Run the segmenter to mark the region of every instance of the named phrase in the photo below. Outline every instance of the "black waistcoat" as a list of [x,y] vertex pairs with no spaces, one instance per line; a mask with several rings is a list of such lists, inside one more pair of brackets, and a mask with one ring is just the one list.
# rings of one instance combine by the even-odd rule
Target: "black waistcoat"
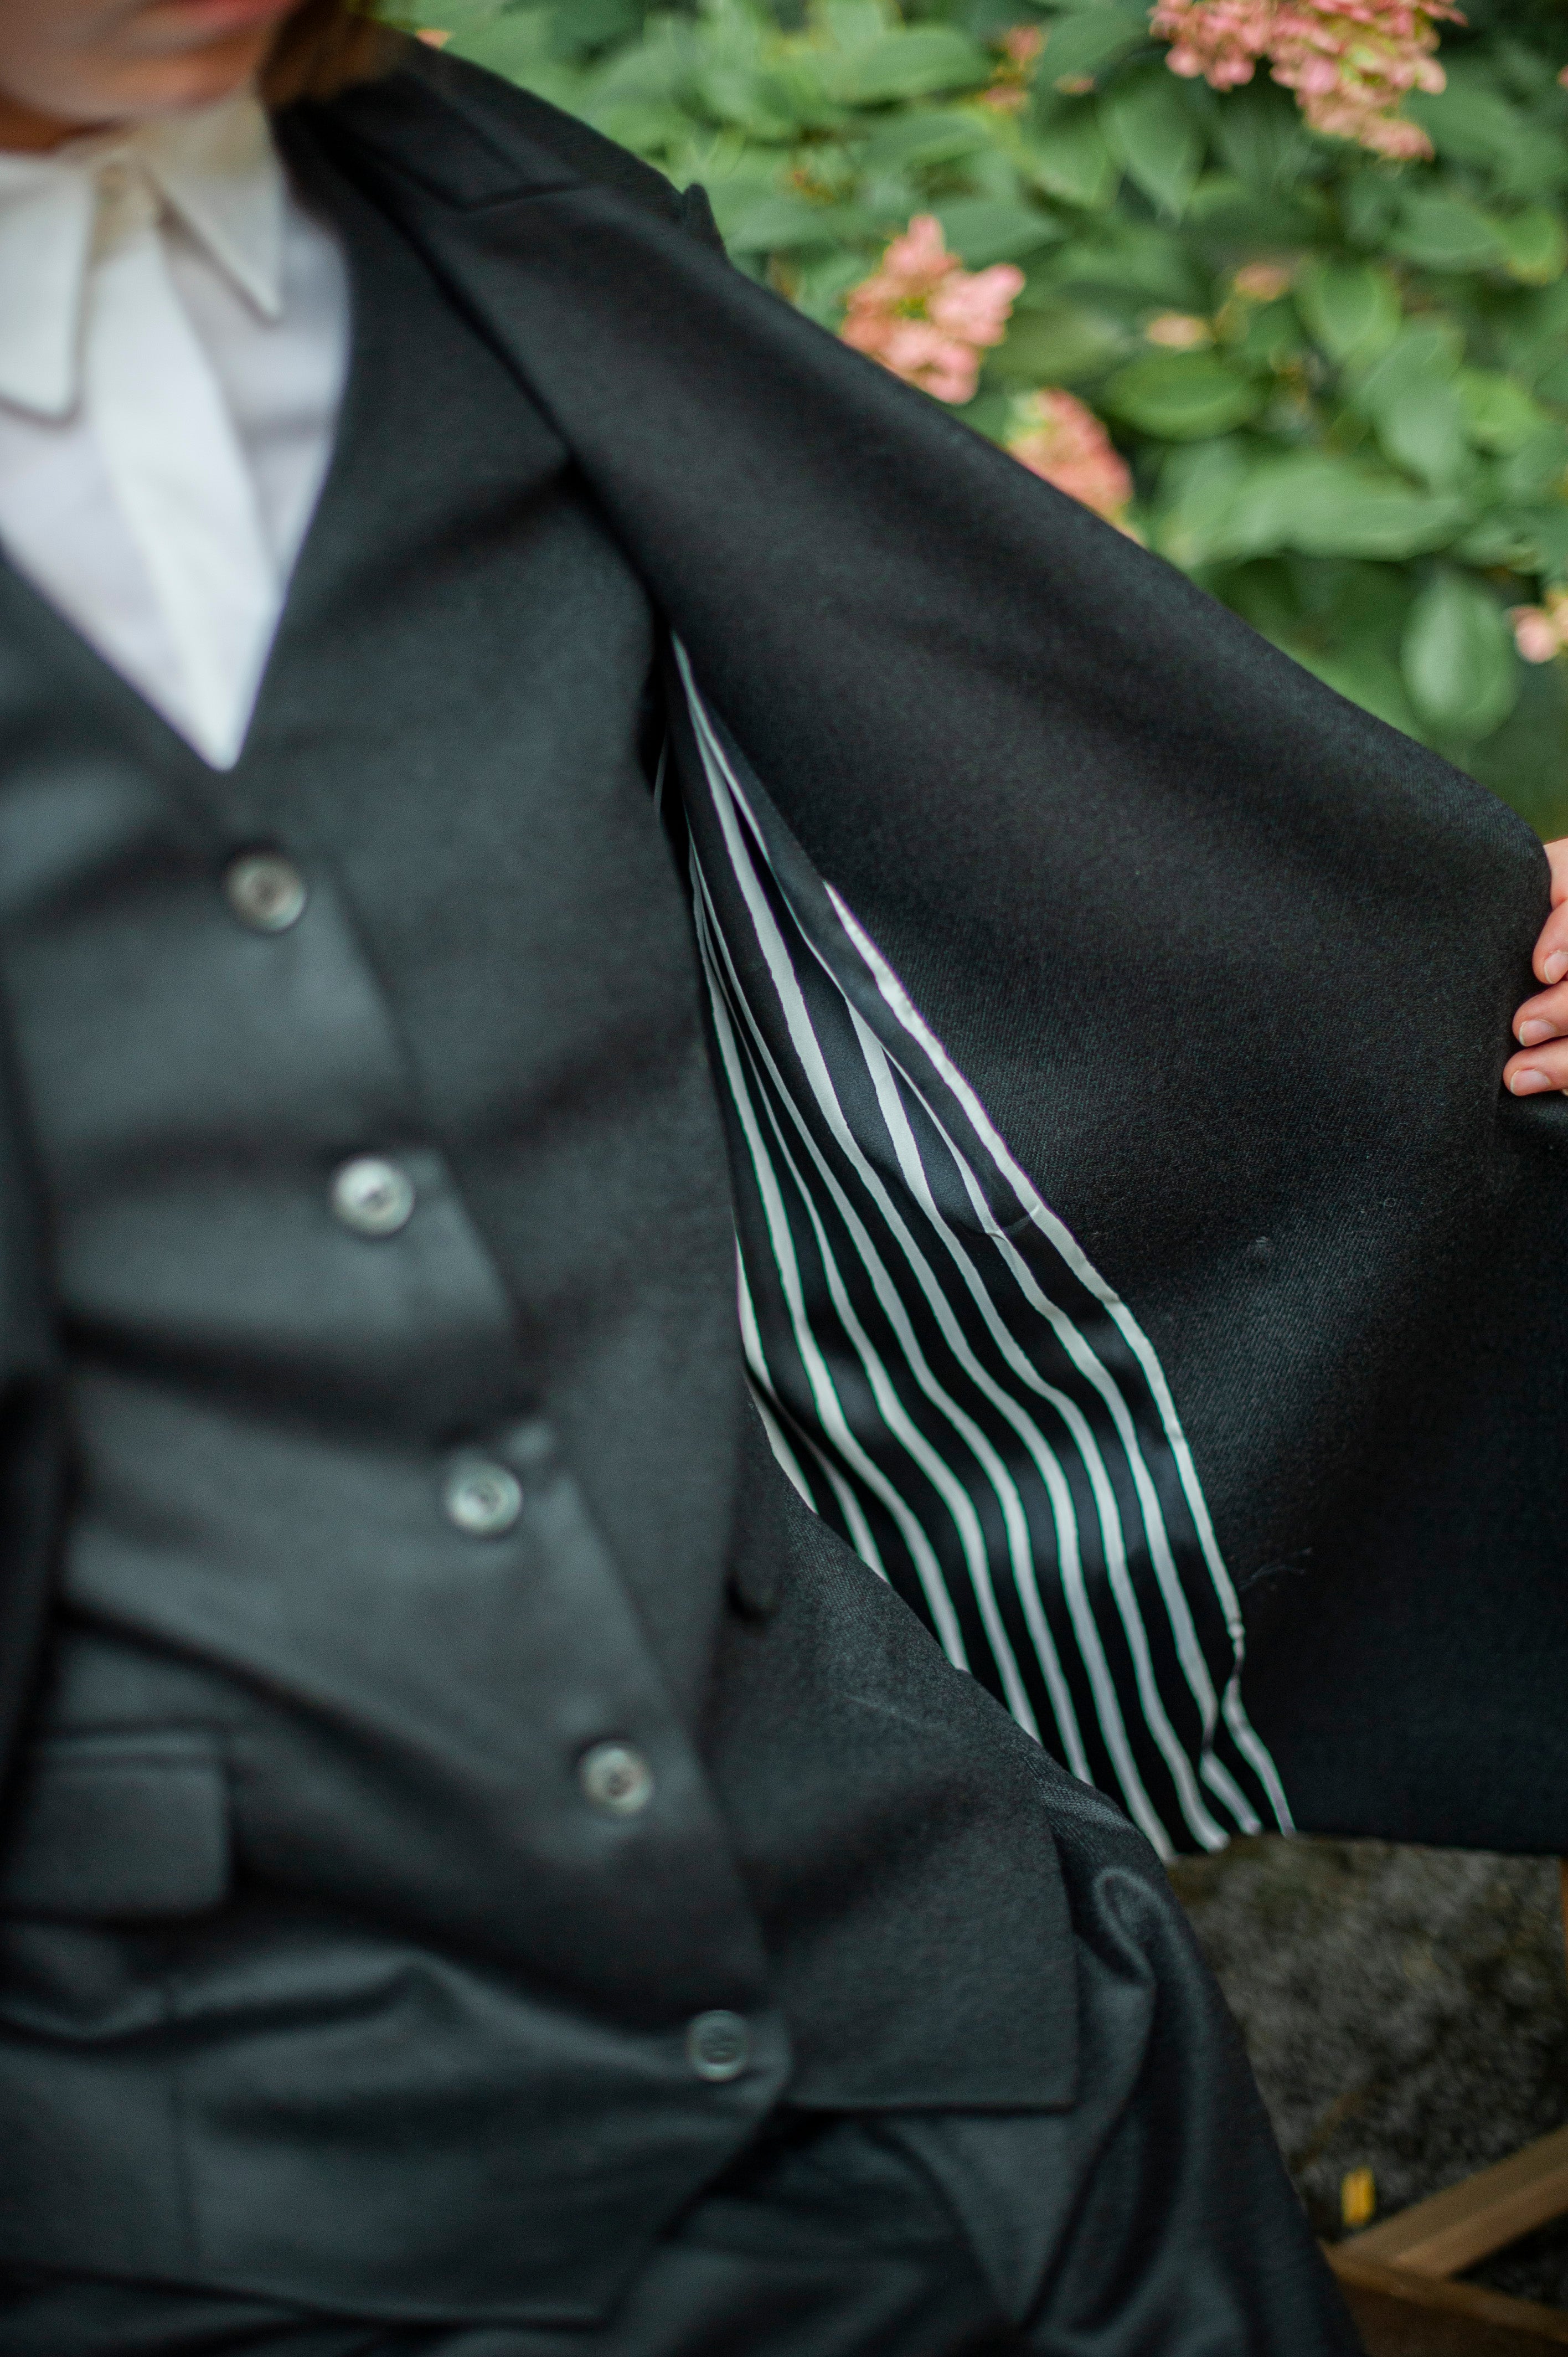
[[[685,1725],[725,1569],[740,1407],[724,1147],[705,1073],[690,930],[639,755],[654,635],[646,598],[575,483],[561,444],[448,311],[394,236],[341,198],[358,299],[356,354],[336,461],[240,767],[214,776],[13,580],[5,582],[5,975],[54,1227],[81,1472],[35,1800],[13,1864],[12,1900],[56,1919],[16,1932],[13,1970],[31,1975],[35,2037],[8,2039],[0,2069],[31,2130],[5,2204],[9,2256],[166,2277],[214,2273],[351,2302],[362,2293],[589,2305],[627,2249],[736,2144],[783,2079],[788,2044],[767,1993],[764,1952]],[[309,886],[304,918],[272,934],[241,922],[222,886],[236,854],[284,845]],[[365,1156],[389,1158],[417,1189],[406,1226],[368,1235],[333,1210],[334,1175]],[[622,1737],[652,1763],[654,1803],[609,1815],[578,1788],[581,1754]],[[699,2077],[685,2051],[690,2018],[718,2007],[746,2016],[757,2065],[732,2084]],[[674,1554],[686,1575],[661,1626],[670,1677],[633,1600]],[[575,2231],[587,2133],[601,2171],[590,2235]],[[507,1484],[449,1489],[472,1464],[512,1475],[523,1504],[510,1528]],[[109,1913],[149,1922],[105,1945],[83,1921]]]
[[[49,1667],[0,1900],[0,2263],[225,2286],[376,2317],[583,2317],[601,2310],[660,2223],[736,2149],[782,2090],[812,2104],[1063,2104],[1072,2094],[1074,1995],[1036,1752],[796,1501],[745,1425],[725,1155],[705,1064],[691,926],[641,759],[655,619],[551,430],[384,221],[317,163],[319,190],[349,242],[356,348],[337,453],[239,767],[217,776],[12,575],[0,576],[0,963],[68,1340],[76,1475]],[[242,922],[225,882],[258,846],[287,854],[309,888],[299,921],[272,933]],[[388,1158],[415,1188],[406,1224],[370,1236],[334,1211],[336,1176],[361,1157]],[[584,1754],[614,1738],[651,1764],[652,1803],[608,1813],[583,1788]],[[451,1480],[477,1464],[481,1506],[517,1484],[521,1511],[476,1531]],[[743,2018],[748,2052],[737,2075],[691,2025],[714,2012]]]

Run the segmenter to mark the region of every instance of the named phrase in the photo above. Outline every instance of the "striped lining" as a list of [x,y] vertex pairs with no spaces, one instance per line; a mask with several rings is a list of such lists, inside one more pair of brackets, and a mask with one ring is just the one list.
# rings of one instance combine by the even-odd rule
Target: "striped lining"
[[1240,1612],[1165,1375],[1148,1339],[1015,1161],[980,1103],[851,911],[809,865],[696,687],[677,647],[685,711],[671,697],[674,759],[660,784],[685,842],[735,1169],[741,1319],[752,1384],[777,1457],[805,1500],[923,1615],[953,1662],[973,1672],[1074,1774],[1112,1793],[1164,1857],[1292,1821],[1275,1768],[1241,1706]]

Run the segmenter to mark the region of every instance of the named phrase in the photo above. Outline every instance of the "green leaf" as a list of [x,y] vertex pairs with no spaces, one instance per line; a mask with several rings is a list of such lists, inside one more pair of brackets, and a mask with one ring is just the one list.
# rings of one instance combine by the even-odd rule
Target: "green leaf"
[[1453,554],[1462,562],[1479,568],[1500,566],[1521,573],[1541,575],[1554,582],[1568,575],[1568,504],[1540,508],[1498,508],[1487,514],[1455,545]]
[[1420,738],[1422,728],[1399,668],[1391,657],[1370,646],[1348,646],[1326,651],[1287,640],[1275,641],[1298,662],[1338,694],[1404,734]]
[[1463,332],[1447,320],[1431,318],[1404,324],[1393,340],[1360,377],[1355,387],[1356,404],[1376,420],[1429,381],[1444,382],[1455,376],[1464,355]]
[[754,66],[719,62],[710,66],[702,77],[701,92],[711,113],[720,121],[734,124],[753,136],[767,141],[794,140],[811,119],[811,109],[795,80],[781,73],[758,69]]
[[1210,305],[1210,287],[1201,260],[1189,244],[1164,227],[1130,220],[1120,210],[1083,225],[1053,265],[1054,275],[1062,282],[1072,280],[1121,290],[1167,307],[1206,312]]
[[1365,365],[1387,349],[1397,333],[1402,317],[1398,292],[1388,273],[1369,264],[1329,264],[1317,260],[1305,266],[1298,276],[1294,290],[1297,307],[1307,328],[1322,350],[1337,362]]
[[1550,422],[1537,403],[1514,378],[1498,371],[1462,368],[1454,380],[1454,389],[1461,403],[1470,440],[1480,449],[1500,454],[1511,454],[1521,450],[1533,436]]
[[1184,568],[1192,571],[1223,550],[1225,532],[1237,495],[1250,470],[1244,450],[1239,436],[1173,451],[1160,472],[1160,500],[1152,533],[1156,551]]
[[823,83],[832,98],[854,105],[887,103],[929,94],[980,87],[990,79],[993,61],[988,54],[955,27],[924,26],[885,32],[874,44],[848,54],[830,55],[823,61]]
[[1256,415],[1266,399],[1265,389],[1232,372],[1218,356],[1208,352],[1155,352],[1139,359],[1112,376],[1104,391],[1105,404],[1118,415],[1143,431],[1176,441],[1219,434]]
[[1439,156],[1464,164],[1489,167],[1506,160],[1522,132],[1523,123],[1519,111],[1496,91],[1450,81],[1444,91],[1434,93],[1412,92],[1403,111],[1425,131]]
[[1554,421],[1547,421],[1500,462],[1498,471],[1498,489],[1503,499],[1527,503],[1562,490],[1568,464],[1568,433]]
[[1458,198],[1436,193],[1409,196],[1402,206],[1399,221],[1389,242],[1421,267],[1442,272],[1464,272],[1489,266],[1506,260],[1507,249],[1498,224],[1477,207]]
[[1439,737],[1460,742],[1476,741],[1491,734],[1512,710],[1520,687],[1519,662],[1503,611],[1496,597],[1475,576],[1444,566],[1418,597],[1412,608],[1401,649],[1401,667],[1416,712]]
[[1229,170],[1256,193],[1283,187],[1298,177],[1312,148],[1293,97],[1260,75],[1253,81],[1229,93],[1216,113],[1215,141]]
[[859,151],[859,164],[866,171],[876,172],[960,160],[985,150],[991,144],[992,132],[971,113],[941,109],[924,109],[884,121],[875,117],[878,128]]
[[1061,239],[1066,232],[1057,221],[1036,208],[981,198],[960,198],[937,202],[932,208],[942,225],[948,249],[972,270],[1017,258]]
[[1395,474],[1317,452],[1300,452],[1262,463],[1240,486],[1222,531],[1217,534],[1216,554],[1246,557],[1287,549],[1309,555],[1403,559],[1448,544],[1463,527],[1470,513],[1465,500],[1419,493]]
[[1466,411],[1455,385],[1430,375],[1404,388],[1396,398],[1380,404],[1375,413],[1379,439],[1388,457],[1437,490],[1455,488],[1471,469]]
[[1365,252],[1382,246],[1389,235],[1401,203],[1401,184],[1391,172],[1371,166],[1369,161],[1351,172],[1340,188],[1340,205],[1347,238],[1351,244]]
[[1044,193],[1085,210],[1102,210],[1114,200],[1121,176],[1091,105],[1079,105],[1066,111],[1028,137],[1025,148],[1026,167]]
[[1463,767],[1522,816],[1544,840],[1568,834],[1568,665],[1554,663],[1521,666],[1519,702],[1500,729],[1478,746],[1465,748]]
[[1520,196],[1548,195],[1568,181],[1568,152],[1560,134],[1532,120],[1489,83],[1454,69],[1442,93],[1411,93],[1404,110],[1430,135],[1439,157],[1489,171],[1501,194]]
[[1568,232],[1559,213],[1544,206],[1537,206],[1497,222],[1505,250],[1506,266],[1509,275],[1529,285],[1545,285],[1560,278],[1568,264]]
[[1311,188],[1261,193],[1230,174],[1208,171],[1201,175],[1183,217],[1187,225],[1206,237],[1238,250],[1239,256],[1305,244],[1317,235],[1324,226],[1322,199]]
[[[449,52],[512,80],[555,102],[570,103],[581,78],[554,57],[549,10],[542,9],[509,13],[495,22],[485,22],[467,32],[459,32]],[[444,7],[431,6],[431,17],[446,14]]]
[[1020,386],[1069,385],[1101,375],[1126,349],[1129,335],[1118,321],[1088,307],[1059,304],[1048,307],[1019,308],[1014,315],[1005,341],[989,365],[1002,382]]
[[[428,5],[416,5],[404,20],[435,27],[460,38],[478,32],[499,14],[506,0],[428,0]],[[542,19],[548,35],[550,12],[544,9],[528,12],[537,19]]]
[[746,202],[734,218],[720,217],[726,245],[735,253],[758,253],[831,245],[850,231],[864,235],[875,225],[862,214],[847,219],[848,208],[819,203],[789,192],[778,192]]
[[1183,84],[1162,65],[1116,87],[1100,101],[1099,116],[1110,150],[1126,174],[1160,211],[1179,220],[1193,191],[1203,162],[1205,141]]
[[1039,72],[1052,89],[1085,79],[1094,79],[1149,38],[1148,18],[1144,9],[1100,4],[1060,16],[1048,29]]

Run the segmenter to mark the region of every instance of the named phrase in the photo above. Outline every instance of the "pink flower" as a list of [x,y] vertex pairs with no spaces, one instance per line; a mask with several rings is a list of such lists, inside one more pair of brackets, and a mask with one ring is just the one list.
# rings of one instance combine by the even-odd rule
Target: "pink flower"
[[1294,91],[1310,127],[1398,159],[1431,156],[1431,142],[1398,109],[1410,90],[1442,91],[1445,78],[1432,54],[1437,47],[1436,19],[1466,21],[1449,0],[1157,0],[1150,20],[1155,35],[1172,43],[1166,60],[1172,70],[1189,78],[1201,75],[1219,89],[1251,80],[1258,60],[1267,58],[1274,80]]
[[1157,0],[1150,18],[1154,35],[1171,43],[1166,64],[1182,78],[1204,78],[1216,89],[1228,89],[1251,81],[1258,59],[1268,53],[1273,36],[1278,0]]
[[1006,31],[996,45],[1003,53],[990,85],[981,95],[981,103],[1007,113],[1020,110],[1026,102],[1028,83],[1045,40],[1044,30],[1036,25],[1018,25]]
[[912,218],[907,231],[887,246],[878,268],[849,294],[842,338],[902,378],[951,404],[968,403],[976,390],[981,351],[1002,342],[1015,299],[1024,285],[1024,274],[1012,264],[997,264],[977,273],[965,271],[959,257],[947,253],[941,225],[933,215]]
[[1513,627],[1517,649],[1523,660],[1536,665],[1552,661],[1568,646],[1568,590],[1548,591],[1544,608],[1523,607],[1511,609],[1509,618]]
[[1233,293],[1249,300],[1267,303],[1277,299],[1288,291],[1293,280],[1292,271],[1284,265],[1263,263],[1247,264],[1236,272],[1232,281]]
[[1120,524],[1132,495],[1133,484],[1129,468],[1112,445],[1103,425],[1083,403],[1061,389],[1043,388],[1022,404],[1023,429],[1007,442],[1007,448],[1021,463],[1108,521]]
[[1143,332],[1149,342],[1164,349],[1179,350],[1199,349],[1213,341],[1212,331],[1207,320],[1195,315],[1169,312],[1160,315],[1148,322]]

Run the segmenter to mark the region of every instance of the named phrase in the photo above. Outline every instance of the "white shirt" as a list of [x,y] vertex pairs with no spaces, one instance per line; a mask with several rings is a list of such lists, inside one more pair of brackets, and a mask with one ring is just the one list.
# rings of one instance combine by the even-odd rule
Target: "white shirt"
[[232,766],[242,748],[294,565],[328,468],[348,362],[350,316],[347,272],[337,241],[292,196],[262,107],[247,94],[202,112],[91,135],[41,156],[0,151],[0,543],[12,561],[100,652],[218,769]]

